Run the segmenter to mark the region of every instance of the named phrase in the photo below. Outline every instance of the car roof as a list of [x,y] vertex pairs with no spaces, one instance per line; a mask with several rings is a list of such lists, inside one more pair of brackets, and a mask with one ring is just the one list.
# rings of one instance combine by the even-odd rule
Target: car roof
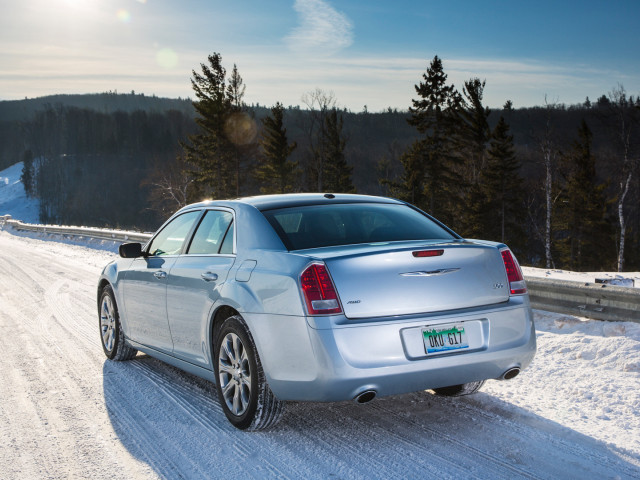
[[251,205],[261,211],[300,206],[339,204],[368,203],[399,204],[404,204],[404,202],[391,198],[365,195],[349,194],[313,193],[299,193],[295,194],[265,195],[245,197],[232,200],[210,201],[206,201],[190,205],[186,208],[204,207],[218,205],[229,206],[234,203],[242,203]]

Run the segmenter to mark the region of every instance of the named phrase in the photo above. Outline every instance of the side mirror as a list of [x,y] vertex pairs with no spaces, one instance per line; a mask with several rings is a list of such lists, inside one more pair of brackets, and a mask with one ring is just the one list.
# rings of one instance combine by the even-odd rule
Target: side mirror
[[119,246],[119,255],[123,258],[136,258],[142,256],[142,245],[139,243],[124,243]]

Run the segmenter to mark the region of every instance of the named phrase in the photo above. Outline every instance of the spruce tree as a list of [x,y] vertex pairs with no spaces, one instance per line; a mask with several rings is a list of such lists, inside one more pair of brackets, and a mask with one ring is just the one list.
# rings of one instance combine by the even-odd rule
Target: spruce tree
[[192,70],[192,76],[191,83],[197,99],[193,104],[197,114],[195,121],[199,128],[199,133],[189,136],[189,143],[183,143],[186,161],[193,167],[189,172],[194,178],[193,189],[190,195],[190,200],[195,200],[204,196],[211,196],[218,199],[232,197],[235,192],[233,182],[236,158],[233,144],[227,137],[225,130],[225,124],[232,107],[231,97],[226,93],[226,71],[222,64],[221,54],[214,53],[208,56],[208,64],[201,63],[202,74]]
[[286,129],[283,124],[284,114],[284,106],[278,102],[271,110],[271,115],[266,117],[262,121],[264,128],[260,142],[262,149],[261,162],[256,171],[256,177],[260,184],[260,191],[265,194],[278,193],[288,193],[296,191],[297,179],[300,174],[299,164],[288,159],[297,146],[295,142],[289,144]]
[[353,167],[347,164],[344,152],[346,144],[346,140],[342,132],[343,124],[343,117],[337,113],[337,109],[333,108],[325,118],[325,126],[324,130],[325,134],[323,139],[324,145],[323,150],[325,157],[324,164],[324,190],[329,192],[350,193],[355,193],[355,188],[352,182],[352,175]]
[[480,183],[481,176],[487,162],[487,151],[491,135],[491,131],[488,120],[491,110],[482,104],[485,82],[475,78],[465,82],[463,90],[463,103],[458,116],[459,120],[458,127],[454,136],[457,156],[459,156],[460,192],[465,207],[460,212],[460,228],[464,235],[476,237],[481,236],[483,221],[479,207],[482,202],[482,187]]
[[605,185],[597,181],[595,166],[595,158],[591,150],[592,134],[584,119],[578,130],[578,139],[574,142],[570,151],[561,158],[566,183],[557,207],[556,220],[556,230],[558,237],[555,243],[560,261],[569,269],[579,271],[590,271],[613,266],[603,264],[603,259],[614,258],[615,253],[610,246],[609,237],[612,229],[606,218]]
[[459,160],[454,154],[453,136],[458,125],[458,116],[462,101],[454,86],[446,84],[447,76],[444,72],[441,60],[435,56],[423,77],[423,81],[414,87],[419,98],[412,100],[412,105],[409,109],[410,113],[409,124],[416,127],[422,135],[407,151],[401,159],[404,169],[400,182],[394,188],[401,198],[414,202],[420,207],[447,223],[458,221],[460,207],[459,190],[460,178],[456,170]]
[[27,197],[31,197],[34,196],[34,190],[33,186],[35,178],[34,178],[33,155],[32,151],[28,149],[24,152],[23,157],[23,166],[21,176],[21,181],[23,184],[24,190]]
[[487,165],[482,171],[480,180],[483,200],[481,204],[479,216],[482,222],[482,237],[489,239],[506,243],[517,252],[524,248],[525,239],[521,224],[524,207],[522,180],[519,174],[520,164],[516,156],[513,141],[513,137],[509,132],[509,127],[502,115],[492,133],[489,148],[487,154]]

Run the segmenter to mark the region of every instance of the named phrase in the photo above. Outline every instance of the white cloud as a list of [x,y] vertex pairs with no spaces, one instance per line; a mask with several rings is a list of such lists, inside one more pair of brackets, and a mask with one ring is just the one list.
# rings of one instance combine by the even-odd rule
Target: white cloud
[[285,39],[290,49],[296,52],[305,53],[310,52],[329,55],[347,47],[353,43],[353,25],[346,15],[336,10],[326,2],[322,0],[295,0],[294,8],[298,14],[300,23]]

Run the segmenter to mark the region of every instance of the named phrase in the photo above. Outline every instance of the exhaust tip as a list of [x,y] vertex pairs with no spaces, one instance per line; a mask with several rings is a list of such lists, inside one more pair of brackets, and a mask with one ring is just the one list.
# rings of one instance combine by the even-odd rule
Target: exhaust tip
[[357,403],[362,404],[367,403],[373,400],[376,396],[376,391],[372,390],[367,390],[357,395],[354,399]]
[[518,367],[514,367],[509,369],[500,377],[503,380],[509,380],[515,378],[520,372],[520,368]]

